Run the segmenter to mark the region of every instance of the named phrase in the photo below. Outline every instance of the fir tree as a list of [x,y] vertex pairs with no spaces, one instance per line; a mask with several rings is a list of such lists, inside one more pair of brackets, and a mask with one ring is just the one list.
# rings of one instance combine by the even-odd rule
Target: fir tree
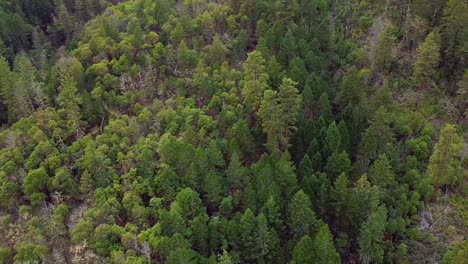
[[309,235],[305,235],[294,248],[292,258],[292,263],[296,264],[303,263],[315,263],[314,244],[312,239],[311,239]]
[[300,189],[293,197],[288,207],[290,232],[296,241],[311,232],[311,228],[315,225],[316,219],[315,213],[312,211],[309,197]]
[[376,211],[371,213],[368,220],[362,225],[358,241],[359,243],[359,247],[360,259],[362,263],[383,263],[384,252],[383,245],[384,232],[386,227],[387,213],[385,206],[380,206]]
[[258,109],[260,100],[263,93],[267,88],[268,75],[265,68],[265,62],[260,52],[258,51],[254,51],[249,54],[246,63],[244,74],[244,86],[242,90],[242,94],[244,98],[244,101],[249,111],[257,111]]
[[440,42],[441,42],[439,33],[437,31],[433,31],[426,37],[425,41],[421,45],[418,50],[418,55],[414,67],[414,78],[418,84],[419,89],[427,88],[431,80],[433,80],[440,61]]
[[317,235],[316,235],[312,244],[312,250],[314,257],[312,262],[319,264],[332,264],[341,263],[339,255],[334,247],[332,234],[331,234],[327,224],[323,224],[319,229]]

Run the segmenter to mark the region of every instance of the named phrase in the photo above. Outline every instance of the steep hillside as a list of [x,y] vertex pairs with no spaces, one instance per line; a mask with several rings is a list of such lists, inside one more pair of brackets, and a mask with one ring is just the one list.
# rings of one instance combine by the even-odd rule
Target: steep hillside
[[462,263],[468,258],[467,209],[468,148],[466,144],[468,119],[468,17],[467,0],[368,1],[364,0],[227,0],[27,1],[0,1],[0,158],[0,263],[346,263]]

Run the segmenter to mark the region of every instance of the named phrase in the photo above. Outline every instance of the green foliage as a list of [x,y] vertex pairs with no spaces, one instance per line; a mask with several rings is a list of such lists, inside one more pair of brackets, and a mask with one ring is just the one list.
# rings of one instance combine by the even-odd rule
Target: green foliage
[[[12,263],[222,263],[331,263],[350,262],[375,263],[411,263],[432,255],[431,262],[456,263],[466,259],[465,242],[460,239],[465,221],[464,198],[467,161],[464,142],[467,86],[466,61],[466,1],[300,1],[102,0],[68,0],[22,1],[0,0],[0,216],[0,262]],[[444,217],[434,225],[429,214],[447,209]],[[435,131],[442,130],[438,141]],[[418,90],[407,89],[417,84]]]
[[438,143],[435,146],[433,154],[431,155],[428,167],[428,171],[435,188],[442,185],[448,185],[454,187],[461,183],[462,177],[460,152],[462,147],[460,139],[456,133],[454,125],[447,124],[442,130]]
[[297,113],[302,99],[298,91],[295,87],[296,83],[288,78],[284,78],[278,92],[271,90],[266,90],[260,106],[259,115],[262,120],[263,131],[268,135],[267,145],[270,151],[274,151],[276,149],[286,149],[288,145],[288,137],[290,132],[296,130],[295,124],[297,117]]
[[295,239],[297,241],[304,236],[311,233],[311,228],[315,225],[316,219],[315,213],[312,211],[309,197],[300,189],[293,197],[288,207],[289,223],[291,230],[292,235]]
[[439,33],[440,32],[434,31],[427,36],[425,40],[421,45],[418,50],[418,54],[417,59],[414,66],[414,78],[420,88],[425,87],[429,85],[430,80],[434,79],[436,72],[437,67],[440,61],[440,43],[441,41]]
[[293,263],[311,263],[315,261],[314,256],[315,258],[313,240],[307,235],[305,235],[299,242],[295,247],[293,253],[293,260],[292,258]]
[[314,256],[313,261],[316,263],[330,264],[335,263],[340,263],[340,256],[336,251],[334,247],[333,241],[333,237],[327,225],[325,224],[318,228],[319,229],[315,238],[313,242],[313,248]]
[[46,198],[46,194],[43,192],[46,192],[49,184],[49,177],[45,169],[42,167],[35,170],[30,171],[26,177],[23,183],[24,192],[30,200],[32,205],[37,205],[41,204],[44,198]]
[[250,53],[249,52],[245,67],[244,75],[245,81],[242,93],[246,105],[250,111],[257,111],[261,97],[263,93],[267,88],[268,75],[266,72],[264,59],[262,58],[262,54],[258,51],[254,51]]
[[385,228],[387,216],[387,211],[384,206],[380,206],[376,211],[371,213],[368,220],[362,226],[360,230],[359,242],[360,256],[362,263],[383,263],[384,250],[383,249],[383,239]]

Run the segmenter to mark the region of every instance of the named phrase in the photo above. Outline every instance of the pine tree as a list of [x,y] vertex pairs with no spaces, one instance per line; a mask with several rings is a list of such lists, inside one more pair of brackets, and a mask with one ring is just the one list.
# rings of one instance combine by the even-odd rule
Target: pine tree
[[380,37],[378,45],[375,51],[375,63],[378,69],[382,72],[386,74],[391,70],[392,64],[396,61],[392,54],[392,49],[394,48],[396,40],[395,36],[393,35],[396,30],[395,26],[389,25],[383,32]]
[[244,191],[242,199],[245,206],[247,208],[251,210],[256,210],[257,208],[257,193],[255,189],[253,184],[250,181],[246,186]]
[[86,171],[81,175],[80,182],[80,186],[79,188],[81,193],[86,197],[88,197],[92,192],[94,188],[94,181],[92,177],[92,174],[87,171]]
[[223,250],[223,252],[221,256],[220,255],[218,262],[216,263],[221,264],[231,264],[233,263],[232,259],[229,255],[229,253],[225,250]]
[[345,121],[343,120],[341,120],[338,125],[338,127],[337,127],[340,134],[341,141],[341,145],[343,150],[349,153],[351,153],[351,145],[349,132]]
[[295,126],[297,119],[298,111],[300,106],[302,102],[302,98],[297,88],[295,87],[297,83],[288,78],[284,78],[279,88],[278,97],[279,110],[281,111],[281,115],[285,126],[284,129],[284,142],[282,142],[283,149],[286,149],[288,147],[288,143],[289,133],[296,130],[298,128]]
[[14,88],[14,76],[10,69],[8,63],[4,57],[0,56],[0,95],[3,101],[8,108],[8,118],[11,122],[14,117],[14,103],[15,99]]
[[306,66],[303,60],[299,57],[295,57],[290,61],[289,66],[289,71],[288,76],[293,80],[297,80],[297,86],[302,90],[305,84],[305,82],[307,78],[308,72],[306,68]]
[[462,78],[458,83],[457,86],[458,86],[457,95],[455,102],[457,110],[457,122],[458,122],[463,119],[463,118],[468,119],[468,70],[465,70],[465,72]]
[[268,74],[266,72],[264,59],[259,51],[254,51],[250,53],[249,52],[245,67],[244,76],[244,86],[242,90],[242,94],[244,98],[244,102],[247,107],[249,111],[257,111],[264,91],[267,89]]
[[276,92],[272,90],[266,90],[263,97],[259,111],[259,115],[262,121],[262,126],[263,130],[267,135],[267,146],[270,151],[273,151],[279,148],[280,142],[284,142],[283,134],[284,128],[283,118],[280,110]]
[[276,58],[276,56],[272,56],[266,70],[269,76],[269,86],[273,88],[273,89],[277,89],[280,85],[284,75],[281,66],[278,62]]
[[456,127],[448,123],[442,130],[437,144],[435,145],[433,154],[431,155],[428,167],[428,172],[434,185],[434,190],[433,199],[436,192],[441,185],[449,185],[454,186],[459,183],[462,179],[460,171],[460,157],[459,157],[462,145],[459,137],[456,133]]
[[61,73],[61,83],[60,92],[58,97],[58,101],[61,108],[59,111],[60,114],[63,114],[72,133],[75,133],[76,137],[81,137],[83,134],[82,128],[81,114],[80,107],[82,103],[82,99],[79,93],[78,94],[77,84],[68,70],[66,70]]
[[327,130],[326,135],[327,152],[330,153],[337,151],[337,152],[341,150],[341,141],[342,141],[340,133],[336,125],[336,121],[333,121],[329,126]]
[[375,159],[384,151],[387,144],[393,142],[394,138],[394,133],[390,126],[393,121],[393,116],[389,114],[385,107],[381,106],[377,111],[372,118],[370,126],[366,130],[361,141],[361,145],[360,149],[364,159]]
[[268,222],[268,225],[273,228],[278,232],[282,231],[283,227],[283,224],[281,212],[279,207],[273,196],[270,196],[262,209],[262,211],[266,218]]
[[319,99],[319,103],[320,117],[326,122],[333,120],[332,106],[327,93],[325,92],[324,92],[320,95]]
[[243,181],[245,181],[244,177],[246,172],[245,173],[245,169],[240,162],[238,157],[236,153],[234,153],[231,157],[231,161],[227,170],[226,171],[226,182],[231,190],[236,190],[241,188],[242,186]]
[[29,172],[25,178],[23,184],[24,192],[30,201],[33,206],[36,206],[42,203],[43,199],[47,197],[48,190],[49,176],[44,168],[40,166],[40,168],[33,170],[29,171]]
[[316,219],[315,213],[312,211],[309,197],[301,190],[294,195],[288,207],[290,232],[296,241],[303,237],[311,232],[311,228],[315,225]]
[[247,209],[244,214],[240,220],[239,229],[240,233],[241,249],[241,253],[244,259],[248,261],[255,259],[255,255],[258,253],[255,250],[256,219],[253,213],[250,209]]
[[351,168],[351,162],[347,153],[344,151],[340,152],[336,151],[332,153],[327,162],[325,167],[325,171],[334,179],[343,173],[348,173]]
[[396,178],[386,154],[383,154],[379,156],[378,160],[376,160],[369,171],[370,180],[372,184],[380,187],[384,189],[388,188],[392,186],[396,183]]
[[229,53],[229,50],[218,35],[217,35],[213,38],[213,42],[212,44],[205,47],[206,54],[205,55],[206,62],[210,65],[214,66],[218,66],[222,64],[226,61],[226,57]]
[[360,233],[358,240],[359,244],[359,251],[361,263],[367,264],[370,263],[383,263],[384,252],[383,245],[383,241],[387,218],[387,211],[385,206],[380,206],[376,211],[372,212],[367,221],[361,226]]
[[315,255],[314,244],[312,240],[309,235],[305,235],[294,248],[292,258],[292,263],[294,264],[309,263],[315,263],[316,259],[315,260]]
[[258,261],[259,262],[264,262],[267,256],[269,255],[271,246],[270,235],[268,224],[266,217],[262,214],[258,214],[257,219],[256,218],[257,224],[255,232],[255,245],[254,252],[256,252],[256,256],[255,257]]
[[190,71],[188,70],[195,68],[197,63],[197,52],[188,48],[186,43],[183,39],[179,44],[178,51],[178,61],[181,68],[181,69],[187,71],[184,73],[189,73]]
[[311,160],[308,155],[309,154],[305,154],[305,155],[301,161],[298,168],[297,173],[299,181],[302,182],[302,180],[310,176],[314,173],[314,169],[313,164]]
[[84,23],[89,20],[90,16],[88,9],[88,1],[86,0],[76,0],[75,9],[76,7],[76,12],[78,15],[79,20],[83,23]]
[[468,52],[466,46],[468,39],[468,23],[465,17],[468,12],[468,3],[464,0],[449,0],[443,14],[442,21],[442,25],[443,51],[443,65],[445,74],[450,77],[462,74],[466,67],[466,57]]
[[334,247],[332,234],[331,234],[327,224],[323,224],[319,229],[317,234],[314,239],[313,244],[313,255],[314,253],[313,263],[322,264],[334,264],[341,263],[339,255]]
[[14,76],[15,82],[13,90],[7,93],[14,95],[11,99],[12,106],[11,109],[13,111],[12,118],[14,120],[28,116],[37,108],[44,107],[47,103],[47,99],[44,93],[43,84],[36,81],[35,74],[36,74],[36,70],[29,59],[26,55],[20,55],[15,59],[14,68]]
[[432,31],[426,38],[419,48],[417,58],[414,67],[414,78],[417,83],[420,90],[426,88],[435,77],[440,60],[440,44],[441,40],[438,31]]
[[51,29],[53,30],[56,35],[57,41],[61,42],[61,41],[65,40],[66,41],[70,39],[71,38],[71,34],[73,31],[73,16],[70,15],[67,8],[62,2],[56,9],[57,9],[57,17],[54,24]]
[[180,208],[182,214],[185,219],[189,220],[193,219],[199,215],[205,213],[205,209],[200,198],[198,193],[189,188],[185,188],[177,193],[175,200]]
[[211,171],[207,175],[204,180],[203,189],[209,201],[212,206],[218,206],[222,198],[223,186],[222,179],[220,175],[215,172]]
[[275,5],[275,13],[277,21],[279,21],[283,27],[285,27],[291,23],[294,19],[297,13],[299,7],[297,1],[295,0],[290,1],[284,0],[276,0]]
[[277,184],[279,188],[278,192],[281,192],[283,196],[283,199],[288,200],[296,189],[297,187],[297,180],[295,171],[295,167],[290,157],[288,152],[283,153],[279,151],[276,151],[271,154],[270,159],[270,163],[273,168],[274,179]]
[[349,208],[348,205],[350,199],[351,193],[349,186],[349,182],[348,178],[344,172],[335,180],[333,188],[331,192],[331,196],[336,213],[339,222],[344,222],[348,213]]

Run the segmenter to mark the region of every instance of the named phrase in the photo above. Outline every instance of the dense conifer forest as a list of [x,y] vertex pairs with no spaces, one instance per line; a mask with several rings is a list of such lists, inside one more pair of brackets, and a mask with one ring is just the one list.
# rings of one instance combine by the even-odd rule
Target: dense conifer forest
[[468,0],[0,0],[0,263],[231,264],[437,263],[462,264],[468,260],[468,145]]

